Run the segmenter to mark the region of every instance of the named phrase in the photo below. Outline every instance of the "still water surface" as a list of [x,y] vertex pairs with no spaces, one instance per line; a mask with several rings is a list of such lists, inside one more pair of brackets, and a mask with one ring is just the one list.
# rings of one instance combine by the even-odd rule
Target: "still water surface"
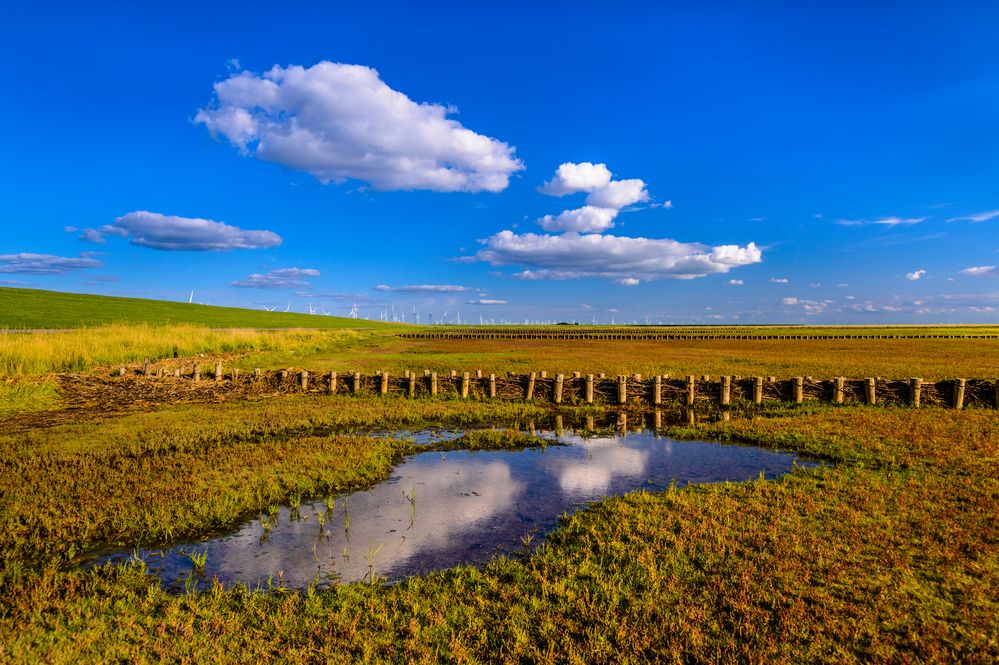
[[[667,439],[645,430],[584,437],[570,430],[538,433],[564,444],[516,451],[431,451],[414,454],[394,469],[390,477],[372,488],[292,508],[283,506],[276,515],[250,520],[230,534],[202,542],[139,551],[152,573],[161,577],[168,586],[205,588],[216,577],[225,584],[240,582],[253,586],[270,583],[295,588],[371,579],[392,580],[466,563],[484,563],[496,555],[521,553],[540,544],[563,513],[571,513],[596,500],[642,489],[663,490],[675,481],[678,485],[778,477],[796,465],[814,466],[792,454],[754,447]],[[435,430],[405,433],[425,442],[449,438],[460,433]],[[208,552],[203,574],[192,575],[192,561],[185,552]],[[130,553],[121,552],[100,557],[99,561],[124,561]]]

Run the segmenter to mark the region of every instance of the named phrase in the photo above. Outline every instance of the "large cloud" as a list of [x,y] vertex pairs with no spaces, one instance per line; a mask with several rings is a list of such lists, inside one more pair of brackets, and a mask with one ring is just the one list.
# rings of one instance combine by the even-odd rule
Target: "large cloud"
[[180,217],[145,211],[136,211],[117,218],[114,224],[101,227],[100,233],[129,237],[132,244],[162,250],[220,250],[266,248],[281,245],[282,239],[274,232],[263,230],[246,230],[220,222],[205,219]]
[[303,277],[320,277],[320,271],[313,269],[283,268],[273,270],[263,274],[253,274],[244,279],[232,282],[231,286],[247,288],[302,288],[312,285]]
[[101,267],[102,262],[82,254],[78,257],[65,257],[43,254],[23,253],[0,255],[0,273],[41,274],[54,274],[81,269]]
[[214,85],[215,103],[197,113],[194,121],[204,124],[211,132],[223,135],[244,153],[310,173],[323,183],[351,178],[368,182],[380,190],[501,191],[507,187],[510,175],[524,167],[514,156],[514,148],[503,142],[476,133],[447,117],[450,108],[437,104],[417,103],[385,84],[373,68],[324,61],[308,68],[300,66],[275,67],[261,76],[244,71]]
[[519,234],[504,230],[482,241],[485,247],[470,258],[499,266],[516,265],[527,268],[515,276],[527,279],[567,279],[585,277],[607,278],[629,285],[642,281],[670,278],[690,279],[716,273],[725,273],[733,268],[762,261],[762,252],[753,242],[744,247],[734,245],[706,246],[699,243],[682,243],[675,240],[567,233],[561,235]]

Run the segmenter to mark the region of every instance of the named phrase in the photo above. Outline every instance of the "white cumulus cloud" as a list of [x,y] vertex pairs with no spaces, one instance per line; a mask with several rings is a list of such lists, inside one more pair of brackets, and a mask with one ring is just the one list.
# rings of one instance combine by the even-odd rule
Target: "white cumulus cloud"
[[610,183],[612,174],[604,163],[594,164],[589,162],[575,163],[568,162],[562,164],[556,169],[556,173],[552,180],[546,182],[539,188],[540,192],[554,196],[562,196],[582,192],[591,192]]
[[906,273],[906,279],[910,281],[917,281],[928,272],[924,269],[920,269],[912,272]]
[[380,190],[486,191],[497,192],[506,188],[511,174],[525,167],[507,143],[473,132],[448,116],[453,109],[436,103],[418,103],[383,83],[378,72],[370,67],[322,61],[308,68],[300,66],[274,67],[261,76],[244,71],[214,85],[214,103],[198,112],[194,121],[205,125],[213,134],[222,135],[244,153],[310,173],[322,182],[341,182],[349,178],[366,182]]
[[697,243],[682,243],[674,240],[568,233],[560,235],[518,234],[504,230],[482,241],[485,246],[472,259],[499,266],[512,265],[524,266],[525,270],[516,274],[519,278],[532,280],[595,277],[605,278],[628,284],[665,278],[691,279],[714,273],[724,273],[736,267],[761,262],[763,252],[752,242],[746,246],[726,245],[710,247]]
[[597,207],[588,205],[578,209],[566,210],[556,216],[546,215],[537,221],[544,230],[556,232],[562,231],[577,232],[601,232],[613,227],[613,223],[618,213],[618,209]]
[[263,274],[252,274],[246,278],[232,282],[230,286],[246,288],[302,288],[312,285],[303,278],[320,276],[320,271],[313,269],[283,268],[273,270]]
[[619,209],[629,205],[648,200],[648,194],[645,183],[640,179],[627,179],[629,180],[612,181],[606,185],[593,191],[587,196],[586,203],[592,206]]
[[196,251],[265,248],[281,245],[282,239],[274,232],[263,230],[246,230],[220,222],[206,219],[175,216],[146,211],[134,211],[117,218],[114,223],[100,227],[101,234],[128,237],[131,244],[162,250],[177,251],[187,250]]
[[744,285],[744,281],[740,279],[732,279],[727,283],[730,285],[735,285],[739,286]]
[[78,257],[65,257],[45,254],[23,253],[0,255],[0,273],[39,274],[56,274],[79,269],[94,268],[101,267],[101,262],[83,254]]

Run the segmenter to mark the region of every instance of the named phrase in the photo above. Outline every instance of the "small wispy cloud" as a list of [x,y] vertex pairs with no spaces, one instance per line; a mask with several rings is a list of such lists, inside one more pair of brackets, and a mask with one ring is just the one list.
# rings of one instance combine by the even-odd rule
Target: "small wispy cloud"
[[505,305],[509,303],[505,300],[495,299],[475,299],[471,300],[467,300],[467,304],[476,305]]
[[772,283],[785,284],[789,283],[789,282],[788,278],[782,277],[773,277],[768,280]]
[[995,218],[999,217],[999,210],[993,210],[962,216],[953,217],[946,220],[947,223],[956,222],[962,222],[979,223],[991,220]]
[[974,266],[958,271],[962,274],[972,276],[999,276],[999,271],[995,265],[988,265],[984,266]]
[[906,279],[910,281],[917,281],[923,277],[927,272],[924,268],[910,272],[906,273]]
[[231,286],[243,288],[260,288],[277,289],[300,288],[311,286],[311,283],[303,278],[320,276],[320,272],[314,269],[284,268],[270,271],[264,274],[252,274],[246,278],[232,282]]
[[436,284],[403,285],[399,286],[393,286],[381,284],[374,287],[376,291],[403,293],[457,293],[475,290],[473,287],[458,285]]
[[871,220],[865,219],[839,219],[835,223],[842,226],[860,226],[877,225],[892,228],[899,226],[910,226],[924,222],[928,218],[922,217],[905,218],[896,216],[891,216],[887,217],[883,217]]
[[65,257],[53,255],[29,253],[23,253],[0,255],[0,273],[37,274],[57,274],[79,269],[96,268],[103,266],[101,262],[83,253],[78,257]]
[[728,281],[729,286],[730,285],[734,285],[739,286],[744,285],[744,281],[741,279],[732,279]]

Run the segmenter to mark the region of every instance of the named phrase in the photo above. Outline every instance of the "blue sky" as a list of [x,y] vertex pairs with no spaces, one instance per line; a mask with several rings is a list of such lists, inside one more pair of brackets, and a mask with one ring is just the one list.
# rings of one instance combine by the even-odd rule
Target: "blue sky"
[[192,289],[197,302],[347,314],[355,302],[361,316],[449,317],[469,321],[577,320],[582,322],[757,323],[996,322],[999,318],[999,12],[997,3],[837,3],[680,4],[460,3],[418,8],[410,3],[241,4],[86,7],[39,3],[8,9],[1,25],[3,157],[0,163],[0,284],[186,301]]

